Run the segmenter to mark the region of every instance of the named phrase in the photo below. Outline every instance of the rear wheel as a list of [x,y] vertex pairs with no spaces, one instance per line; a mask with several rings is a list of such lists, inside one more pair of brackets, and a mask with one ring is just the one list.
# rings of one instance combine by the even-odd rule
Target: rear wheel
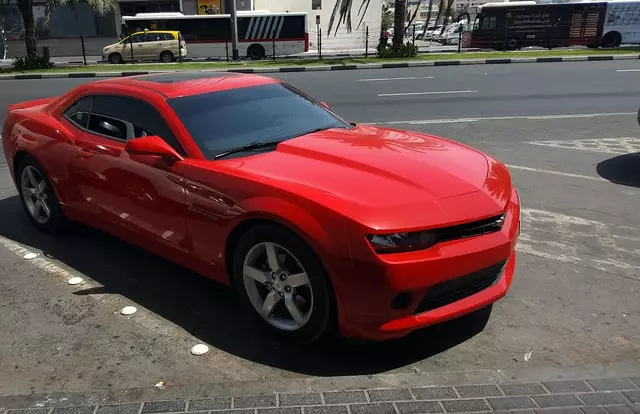
[[516,50],[518,47],[518,43],[517,39],[513,38],[509,38],[506,45],[508,50]]
[[52,185],[42,167],[32,157],[26,157],[21,160],[16,172],[17,186],[23,206],[30,220],[38,230],[47,233],[55,233],[67,222]]
[[260,60],[264,58],[266,54],[264,49],[261,45],[257,44],[253,44],[248,48],[247,53],[249,57],[253,60]]
[[168,51],[165,51],[160,54],[160,61],[163,63],[168,63],[173,62],[174,58],[174,56],[172,52]]
[[290,342],[300,345],[306,345],[317,341],[327,334],[334,325],[334,296],[326,272],[310,248],[294,234],[280,227],[268,225],[264,225],[250,229],[239,241],[234,252],[233,269],[234,284],[245,306],[261,325],[272,333]]

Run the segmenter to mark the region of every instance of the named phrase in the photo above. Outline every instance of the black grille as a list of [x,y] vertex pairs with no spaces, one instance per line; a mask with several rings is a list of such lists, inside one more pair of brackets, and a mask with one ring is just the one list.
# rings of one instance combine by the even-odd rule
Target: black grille
[[502,227],[505,218],[505,214],[501,214],[484,220],[438,229],[435,232],[437,242],[442,242],[459,239],[491,233],[499,231]]
[[429,311],[455,302],[470,296],[483,290],[491,286],[497,282],[502,274],[506,261],[502,261],[496,265],[453,279],[437,284],[429,288],[422,301],[414,313],[419,313]]

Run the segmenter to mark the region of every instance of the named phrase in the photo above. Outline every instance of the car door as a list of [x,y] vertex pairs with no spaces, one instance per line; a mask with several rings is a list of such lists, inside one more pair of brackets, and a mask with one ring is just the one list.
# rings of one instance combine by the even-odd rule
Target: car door
[[126,141],[147,135],[160,136],[180,153],[184,153],[177,140],[158,111],[146,102],[132,97],[115,95],[96,95],[92,97],[91,108],[86,125],[74,122],[80,115],[64,115],[77,127],[76,154],[71,164],[71,171],[78,196],[84,203],[85,210],[95,217],[109,230],[113,229],[156,253],[173,257],[180,252],[184,253],[187,240],[185,194],[182,174],[186,161],[170,162],[159,156],[131,155],[125,151]]
[[150,50],[147,46],[146,41],[146,35],[143,33],[138,33],[131,36],[131,40],[130,40],[125,47],[125,51],[129,53],[125,55],[125,59],[131,59],[131,49],[133,49],[133,60],[149,60],[151,57]]

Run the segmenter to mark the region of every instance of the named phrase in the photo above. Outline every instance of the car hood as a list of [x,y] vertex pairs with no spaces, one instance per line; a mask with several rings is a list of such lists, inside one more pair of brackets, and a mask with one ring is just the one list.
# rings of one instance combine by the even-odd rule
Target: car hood
[[[370,126],[359,126],[350,130],[332,129],[285,141],[274,151],[254,156],[228,160],[243,173],[304,197],[317,201],[372,228],[408,229],[433,225],[451,224],[501,213],[505,208],[511,185],[509,175],[505,167],[476,150],[448,140],[420,133]],[[490,174],[494,176],[489,187],[487,178]]]

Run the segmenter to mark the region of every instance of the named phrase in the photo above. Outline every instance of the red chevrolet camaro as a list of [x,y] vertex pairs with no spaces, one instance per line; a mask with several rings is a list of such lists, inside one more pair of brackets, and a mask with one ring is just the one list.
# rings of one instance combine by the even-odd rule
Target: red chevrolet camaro
[[282,81],[257,75],[213,73],[166,73],[105,80],[82,85],[61,96],[11,105],[2,130],[4,152],[28,217],[41,232],[54,233],[70,220],[103,230],[236,289],[243,303],[263,326],[297,344],[316,342],[335,327],[345,336],[371,340],[398,338],[415,330],[467,314],[495,302],[506,294],[514,275],[520,220],[520,202],[506,166],[492,157],[455,142],[421,133],[347,123],[323,104]]

